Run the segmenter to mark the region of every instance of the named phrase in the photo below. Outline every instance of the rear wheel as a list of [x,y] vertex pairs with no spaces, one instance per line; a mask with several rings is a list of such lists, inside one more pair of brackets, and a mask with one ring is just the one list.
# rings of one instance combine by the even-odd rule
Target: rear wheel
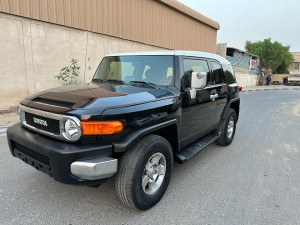
[[163,196],[168,186],[171,176],[173,164],[173,154],[172,149],[168,141],[162,137],[157,135],[149,135],[140,140],[134,147],[123,155],[120,161],[118,173],[116,179],[116,189],[119,199],[126,205],[132,208],[143,210],[147,210],[156,204]]
[[237,117],[235,111],[231,108],[229,108],[224,119],[222,119],[219,126],[219,131],[220,129],[221,133],[220,137],[216,140],[217,144],[224,146],[225,146],[229,145],[232,141],[234,137],[236,128]]

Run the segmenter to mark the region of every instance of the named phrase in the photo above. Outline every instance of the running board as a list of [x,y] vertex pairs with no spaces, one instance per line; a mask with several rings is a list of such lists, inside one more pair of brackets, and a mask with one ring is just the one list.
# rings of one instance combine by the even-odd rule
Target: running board
[[179,153],[175,154],[175,159],[178,163],[182,164],[183,163],[194,156],[195,155],[211,143],[215,141],[220,136],[221,132],[218,130],[214,130],[214,131],[208,134],[197,140],[191,144],[186,147],[183,148]]

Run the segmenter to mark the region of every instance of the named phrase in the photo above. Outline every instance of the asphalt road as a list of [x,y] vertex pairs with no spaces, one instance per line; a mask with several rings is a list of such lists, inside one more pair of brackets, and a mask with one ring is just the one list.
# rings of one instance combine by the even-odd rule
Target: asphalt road
[[182,165],[175,164],[170,185],[163,199],[153,208],[144,212],[132,210],[121,204],[116,197],[113,178],[98,188],[71,186],[58,183],[51,178],[27,165],[18,159],[12,157],[8,150],[5,134],[0,135],[0,224],[127,224],[281,224],[300,224],[300,91],[259,91],[242,93],[240,118],[235,138],[232,144],[227,147],[222,147],[212,144],[189,161]]

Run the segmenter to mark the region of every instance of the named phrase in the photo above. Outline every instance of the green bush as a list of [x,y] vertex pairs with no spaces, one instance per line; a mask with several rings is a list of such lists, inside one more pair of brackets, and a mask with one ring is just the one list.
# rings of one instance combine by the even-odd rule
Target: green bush
[[53,77],[63,82],[63,85],[72,85],[79,84],[82,82],[78,80],[78,78],[80,74],[80,68],[78,65],[78,60],[74,59],[73,59],[70,61],[71,65],[67,67],[63,67],[60,71],[59,75]]

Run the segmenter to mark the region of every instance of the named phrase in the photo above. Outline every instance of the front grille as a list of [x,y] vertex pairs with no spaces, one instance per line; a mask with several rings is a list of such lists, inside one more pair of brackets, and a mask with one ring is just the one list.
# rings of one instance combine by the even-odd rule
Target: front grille
[[13,145],[14,149],[15,149],[36,160],[46,165],[50,166],[50,161],[49,157],[35,151],[31,150],[31,149],[16,142],[13,142]]
[[[28,125],[40,130],[57,135],[61,134],[60,133],[60,124],[59,120],[48,118],[37,115],[31,113],[25,112],[25,120]],[[46,121],[42,123],[38,123],[34,122],[34,118],[38,119],[39,120]]]

